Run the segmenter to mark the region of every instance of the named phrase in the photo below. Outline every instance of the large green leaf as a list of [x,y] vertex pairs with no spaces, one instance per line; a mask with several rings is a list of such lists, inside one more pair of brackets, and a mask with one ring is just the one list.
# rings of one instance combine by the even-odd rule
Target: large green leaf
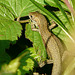
[[[13,16],[11,12],[10,14],[10,11],[6,9],[6,7],[0,5],[0,15],[3,19],[4,16],[5,19],[9,19],[14,20],[14,16]],[[0,19],[1,21],[1,17]]]
[[20,38],[22,28],[20,24],[16,21],[9,20],[1,18],[3,19],[1,20],[0,21],[0,40],[8,40],[13,41],[18,39],[19,36]]
[[[28,0],[0,0],[0,4],[3,6],[4,6],[8,9],[9,9],[12,14],[16,17],[20,17],[25,16],[29,14],[29,12],[37,10],[36,9],[35,5],[34,5]],[[34,9],[31,9],[32,8]]]
[[[28,39],[31,39],[29,40],[33,42],[33,45],[36,51],[37,55],[41,56],[40,57],[39,61],[42,59],[43,60],[47,59],[46,58],[46,50],[43,43],[41,36],[39,33],[40,32],[33,31],[32,32],[31,27],[28,23],[26,26],[26,30],[25,34]],[[41,58],[41,57],[42,57],[43,58]]]

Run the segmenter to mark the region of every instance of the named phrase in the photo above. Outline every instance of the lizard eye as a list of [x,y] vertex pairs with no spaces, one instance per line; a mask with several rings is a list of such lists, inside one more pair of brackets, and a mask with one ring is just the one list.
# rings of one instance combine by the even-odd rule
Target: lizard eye
[[32,19],[32,15],[29,15],[29,18]]
[[32,18],[32,14],[30,17]]

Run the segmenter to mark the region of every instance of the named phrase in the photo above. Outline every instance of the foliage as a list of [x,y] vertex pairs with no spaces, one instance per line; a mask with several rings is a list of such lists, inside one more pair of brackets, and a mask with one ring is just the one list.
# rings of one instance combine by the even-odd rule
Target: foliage
[[[20,23],[21,18],[23,20],[25,20],[29,17],[27,17],[30,12],[38,11],[44,15],[49,19],[49,22],[51,22],[51,20],[54,20],[57,24],[59,26],[53,29],[52,30],[53,33],[62,40],[67,48],[67,50],[73,53],[75,52],[74,49],[75,42],[74,37],[74,32],[73,30],[75,26],[74,22],[75,13],[71,12],[69,7],[65,5],[65,3],[63,1],[59,0],[0,0],[0,69],[1,67],[0,74],[3,75],[19,75],[23,75],[27,73],[31,73],[29,72],[34,70],[32,69],[37,66],[38,66],[37,64],[42,61],[45,61],[47,58],[46,50],[42,41],[42,39],[39,33],[37,32],[32,31],[31,28],[30,23]],[[75,66],[74,63],[75,63],[75,59],[72,55],[72,57],[69,55],[65,57],[65,60],[63,60],[63,68],[62,75],[73,75]],[[74,10],[75,10],[75,4],[74,6],[75,1],[73,0],[69,0],[70,4],[72,5]],[[72,46],[71,48],[70,44],[71,42]],[[25,28],[27,30],[24,32]],[[56,10],[56,11],[54,10],[55,8]],[[68,64],[65,64],[66,63]]]

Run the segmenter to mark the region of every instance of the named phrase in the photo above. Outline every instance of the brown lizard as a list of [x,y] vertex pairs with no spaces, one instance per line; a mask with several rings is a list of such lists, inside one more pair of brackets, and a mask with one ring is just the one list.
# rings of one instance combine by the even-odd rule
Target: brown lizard
[[39,33],[40,33],[43,40],[43,42],[45,45],[46,51],[47,49],[48,56],[51,56],[53,61],[53,65],[52,74],[50,75],[61,75],[61,69],[62,59],[63,49],[62,45],[60,41],[55,35],[50,32],[49,32],[47,24],[47,20],[46,19],[43,15],[38,12],[32,12],[30,13],[29,14],[29,18],[30,18],[32,22],[31,26],[33,31],[39,31]]

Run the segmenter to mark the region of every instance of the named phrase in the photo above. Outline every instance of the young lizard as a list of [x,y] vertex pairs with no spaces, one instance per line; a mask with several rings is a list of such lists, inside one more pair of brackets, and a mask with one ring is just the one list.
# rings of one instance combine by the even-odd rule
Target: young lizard
[[[43,42],[47,51],[49,57],[50,56],[51,56],[53,61],[53,65],[52,74],[50,75],[61,75],[61,63],[62,59],[63,49],[62,45],[59,39],[54,35],[50,32],[49,32],[47,24],[47,20],[46,19],[43,15],[38,12],[33,12],[29,13],[29,18],[30,18],[32,22],[31,26],[33,31],[39,31],[39,33],[40,33],[43,40]],[[38,28],[37,29],[37,27],[38,27]]]

